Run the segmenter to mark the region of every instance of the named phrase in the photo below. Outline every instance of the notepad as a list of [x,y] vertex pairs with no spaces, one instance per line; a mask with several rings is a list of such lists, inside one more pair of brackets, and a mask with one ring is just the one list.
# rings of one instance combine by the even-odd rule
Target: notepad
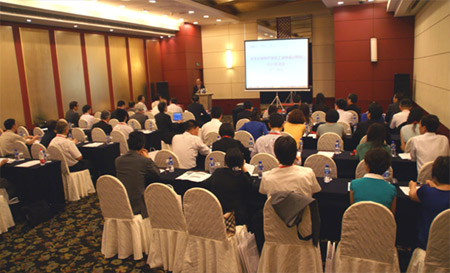
[[329,157],[329,158],[333,158],[334,154],[334,152],[319,151],[317,154],[323,155]]
[[202,182],[207,179],[212,175],[204,172],[200,172],[188,171],[176,178],[176,180],[186,180],[199,183],[200,182]]
[[34,166],[40,163],[40,161],[38,160],[31,160],[15,166],[16,167],[21,167],[26,168]]
[[104,144],[105,143],[99,142],[93,142],[95,143],[90,143],[83,146],[84,147],[98,147]]
[[410,153],[399,153],[398,156],[402,159],[411,160],[411,156]]
[[[401,186],[399,187],[402,192],[407,196],[409,196],[410,189],[409,186]],[[417,189],[421,187],[419,186],[418,184]]]
[[245,163],[244,166],[247,171],[250,175],[253,175],[254,169],[255,171],[255,166],[247,163]]

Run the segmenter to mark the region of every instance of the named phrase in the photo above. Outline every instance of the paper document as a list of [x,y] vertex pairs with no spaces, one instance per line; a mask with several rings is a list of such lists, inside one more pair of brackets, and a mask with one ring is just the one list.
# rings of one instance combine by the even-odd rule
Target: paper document
[[138,130],[141,132],[145,134],[149,134],[153,132],[150,130]]
[[319,151],[317,154],[323,155],[329,157],[329,158],[333,158],[334,154],[334,152]]
[[316,133],[310,133],[308,136],[313,138],[314,139],[318,138],[317,137]]
[[348,191],[350,191],[350,188],[351,182],[348,182]]
[[[409,192],[410,192],[409,186],[401,186],[399,187],[402,192],[407,196],[409,196]],[[419,186],[418,186],[417,189],[421,187]]]
[[399,153],[398,156],[402,159],[404,159],[411,160],[411,156],[410,153]]
[[212,175],[204,172],[200,172],[188,171],[176,178],[178,180],[186,180],[194,182],[202,182],[207,179]]
[[95,143],[90,143],[83,146],[84,147],[98,147],[104,144],[103,142],[93,142]]
[[256,167],[253,165],[246,163],[245,162],[244,166],[247,171],[250,175],[252,175]]
[[38,160],[30,160],[32,161],[28,161],[24,163],[14,166],[17,167],[23,167],[25,168],[34,166],[40,163],[40,161]]

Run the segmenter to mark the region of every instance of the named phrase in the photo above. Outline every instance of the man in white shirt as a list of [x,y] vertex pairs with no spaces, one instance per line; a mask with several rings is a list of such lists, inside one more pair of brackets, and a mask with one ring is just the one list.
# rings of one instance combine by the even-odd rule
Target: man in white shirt
[[410,138],[411,144],[411,148],[410,153],[412,161],[417,161],[417,170],[419,171],[422,166],[427,162],[434,161],[437,157],[442,156],[449,156],[450,153],[449,148],[449,141],[447,137],[443,135],[437,135],[436,132],[439,126],[439,120],[437,116],[433,115],[427,115],[422,118],[419,125],[419,130],[421,135]]
[[138,103],[134,106],[136,107],[138,105],[143,105],[144,112],[147,112],[148,110],[146,105],[145,104],[145,96],[141,95],[137,95],[139,96],[137,97]]
[[199,153],[205,156],[209,154],[210,150],[202,141],[198,136],[199,128],[198,124],[195,120],[190,120],[185,123],[186,131],[182,134],[175,135],[172,140],[172,147],[173,151],[178,157],[180,161],[180,167],[184,169],[190,169],[196,167],[196,159]]
[[353,125],[354,121],[353,118],[353,114],[349,112],[345,111],[345,110],[347,106],[347,102],[345,99],[339,98],[341,99],[336,100],[335,106],[335,110],[339,113],[339,118],[338,122],[344,122],[350,125]]
[[284,118],[281,114],[275,113],[269,116],[269,126],[271,130],[269,134],[259,137],[256,141],[255,146],[251,154],[252,157],[259,153],[267,153],[275,156],[274,149],[274,144],[277,139],[281,136],[281,132],[283,128],[285,122]]
[[161,101],[163,99],[159,93],[157,93],[156,96],[158,99],[152,102],[151,106],[152,110],[152,111],[156,108],[157,111],[158,105]]
[[170,104],[167,108],[167,110],[173,113],[182,113],[183,111],[181,107],[177,105],[177,97],[176,99],[175,97],[171,99]]
[[23,137],[17,134],[17,127],[16,123],[14,119],[8,119],[4,121],[5,132],[0,136],[0,151],[2,151],[4,155],[10,155],[14,154],[14,150],[13,145],[15,141],[19,141],[29,145],[33,144],[36,139],[38,139],[38,136],[29,136]]
[[123,133],[127,140],[130,133],[133,132],[133,128],[126,123],[127,116],[127,112],[126,111],[122,109],[118,109],[117,111],[117,115],[116,115],[119,122],[113,129],[112,131],[119,131]]
[[412,102],[410,99],[406,98],[401,100],[400,104],[399,108],[400,107],[401,112],[397,113],[393,115],[392,120],[390,124],[390,129],[394,129],[398,127],[402,124],[407,121],[410,111],[412,107]]
[[206,123],[202,126],[201,137],[203,141],[204,141],[207,134],[211,132],[215,132],[218,133],[219,129],[222,124],[221,119],[222,121],[223,112],[222,108],[217,106],[215,106],[211,108],[211,117],[212,117],[211,121],[210,121]]
[[[159,104],[160,103],[163,102],[167,104],[167,103],[166,99],[159,97],[161,98],[157,101],[155,102],[159,102],[158,103],[155,107],[152,108],[151,113],[155,116],[160,113],[160,111],[158,107]],[[169,111],[168,108],[168,106],[166,112]]]
[[87,105],[84,105],[82,109],[83,114],[81,115],[80,119],[83,119],[87,121],[87,128],[91,128],[94,122],[95,118],[95,117],[90,114],[92,114],[92,110],[91,106]]

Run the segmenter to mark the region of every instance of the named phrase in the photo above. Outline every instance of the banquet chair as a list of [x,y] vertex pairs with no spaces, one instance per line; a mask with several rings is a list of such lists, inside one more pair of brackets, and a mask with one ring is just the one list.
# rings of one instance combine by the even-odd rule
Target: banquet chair
[[341,240],[338,246],[334,260],[335,273],[342,272],[400,272],[397,251],[395,244],[396,238],[396,223],[393,215],[384,205],[369,201],[355,203],[345,211],[342,222]]
[[210,133],[206,134],[205,139],[202,141],[209,147],[210,145],[211,147],[213,143],[220,139],[220,135],[216,132],[208,132]]
[[337,122],[337,124],[340,124],[344,129],[344,133],[347,135],[351,135],[352,133],[352,132],[351,128],[349,124],[345,122]]
[[[317,120],[319,120],[319,123],[325,122],[326,120],[326,113],[322,111],[316,111],[311,114],[312,121],[315,123],[317,123]],[[320,118],[317,118],[318,117]]]
[[417,179],[417,182],[422,182],[420,183],[425,184],[426,182],[426,180],[431,180],[432,178],[432,168],[434,161],[433,161],[425,163],[421,168],[420,168]]
[[173,112],[169,111],[166,111],[166,114],[170,116],[172,123],[173,121]]
[[0,137],[3,133],[3,131],[0,127]]
[[158,151],[155,156],[155,164],[160,168],[167,168],[168,162],[169,157],[172,157],[174,168],[180,168],[180,161],[177,155],[174,153],[172,151],[163,149],[163,150]]
[[364,135],[361,139],[359,143],[360,144],[366,143],[367,141],[367,135]]
[[99,118],[94,117],[92,124],[95,124],[99,122],[100,121],[102,120]]
[[[205,161],[205,171],[208,172],[209,172],[210,168],[209,163],[210,158],[213,158],[213,160],[215,164],[215,168],[224,168],[226,164],[225,163],[225,153],[221,151],[213,151],[206,156]],[[219,167],[218,165],[219,162]]]
[[129,111],[127,112],[129,117],[133,116],[135,113],[134,111]]
[[255,145],[254,141],[255,142],[251,134],[249,132],[245,131],[237,131],[235,134],[234,139],[235,139],[241,142],[245,148],[252,148],[254,147],[250,147],[250,142],[252,142],[254,146],[254,143]]
[[[356,179],[361,178],[367,173],[365,168],[364,159],[359,162],[355,171],[355,177]],[[392,180],[393,176],[393,170],[391,165],[388,170],[390,173],[390,177]]]
[[17,129],[17,133],[22,136],[29,136],[29,133],[27,129],[23,126],[19,126]]
[[55,146],[49,146],[48,151],[52,160],[59,160],[61,163],[61,171],[64,189],[65,199],[69,201],[75,201],[80,200],[80,198],[84,197],[91,193],[95,193],[95,189],[88,169],[80,171],[74,172],[70,172],[65,156],[59,148]]
[[85,142],[87,138],[86,135],[82,129],[78,128],[73,128],[72,131],[72,137],[82,143],[83,142]]
[[222,208],[217,198],[210,192],[204,189],[198,188],[191,188],[184,194],[183,203],[188,232],[188,239],[182,272],[233,272],[238,273],[243,271],[238,251],[236,236],[227,236]]
[[98,112],[95,112],[94,116],[95,118],[99,118],[100,120],[101,116],[101,112],[100,111],[96,111]]
[[157,126],[155,120],[153,119],[147,119],[145,122],[144,126],[146,130],[150,130],[150,122],[152,125],[152,130],[157,130]]
[[243,119],[238,120],[236,124],[236,128],[235,130],[237,131],[246,123],[250,121],[250,120],[246,118],[241,118]]
[[332,132],[327,132],[319,137],[317,144],[317,150],[322,151],[334,151],[335,147],[336,141],[339,141],[339,143],[341,151],[343,151],[344,147],[343,141],[341,137],[337,134]]
[[142,128],[141,124],[140,123],[140,122],[135,119],[131,119],[128,121],[128,125],[132,127],[135,130],[141,130]]
[[9,198],[7,193],[5,189],[1,188],[0,189],[0,234],[8,231],[8,227],[9,228],[15,225],[10,209],[8,202]]
[[147,263],[153,268],[163,267],[166,270],[176,273],[181,272],[183,263],[188,236],[186,222],[183,212],[180,196],[177,195],[175,191],[165,184],[159,183],[152,183],[145,189],[144,196],[149,219],[152,227],[152,235]]
[[113,118],[114,119],[110,119],[108,123],[114,128],[119,122],[117,119]]
[[405,151],[403,152],[408,153],[410,153],[412,147],[412,143],[411,139],[413,138],[410,138],[405,145]]
[[436,216],[430,227],[428,241],[426,251],[420,248],[416,248],[413,253],[408,267],[406,273],[439,272],[450,272],[450,245],[449,241],[450,235],[450,209],[447,209]]
[[330,173],[331,178],[337,178],[338,176],[338,172],[336,164],[333,159],[324,155],[318,154],[315,154],[311,155],[306,159],[304,163],[304,167],[308,167],[312,169],[316,176],[317,177],[324,177],[324,169],[326,164],[328,164],[331,170],[331,175]]
[[252,165],[257,166],[259,163],[260,160],[263,166],[263,172],[269,171],[274,168],[277,168],[279,164],[278,165],[278,161],[273,155],[266,153],[258,153],[252,157],[249,164]]
[[78,124],[79,124],[79,128],[85,129],[90,127],[87,125],[89,124],[87,120],[83,118],[80,118]]
[[127,192],[123,184],[116,178],[110,175],[103,175],[97,181],[97,188],[99,201],[101,210],[104,220],[102,236],[101,253],[107,258],[111,258],[118,254],[118,259],[125,259],[133,254],[134,260],[139,260],[143,258],[142,253],[148,254],[148,250],[151,242],[151,228],[149,218],[143,219],[141,214],[134,215],[130,204]]
[[44,132],[40,127],[35,127],[33,130],[33,134],[34,136],[38,136],[43,137],[45,133]]
[[293,138],[294,140],[294,137],[288,132],[283,132],[285,131],[281,132],[281,136],[289,136]]
[[20,141],[16,141],[12,144],[12,148],[17,150],[19,154],[21,153],[23,154],[23,158],[27,159],[31,159],[31,157],[30,153],[26,144]]
[[48,155],[47,150],[45,146],[41,144],[36,142],[31,145],[31,153],[32,159],[39,160],[39,153],[41,149]]
[[92,129],[91,133],[92,141],[95,142],[106,142],[106,133],[101,128],[97,127],[93,129]]
[[[262,251],[258,267],[258,272],[323,272],[320,250],[319,246],[315,247],[312,242],[312,239],[305,241],[298,238],[296,225],[289,228],[283,220],[278,216],[271,203],[271,196],[265,203],[263,211],[264,219],[264,230],[265,242]],[[299,226],[299,232],[308,235],[311,233],[311,221],[302,221]],[[310,219],[310,210],[306,209],[303,215],[302,219]]]
[[356,120],[357,124],[359,121],[359,116],[357,112],[353,110],[346,110],[346,112],[348,112],[352,114],[353,116],[353,120]]
[[149,111],[150,112],[145,112],[145,114],[148,118],[149,119],[154,119],[154,117],[153,113]]
[[120,147],[120,153],[121,155],[126,154],[129,150],[127,140],[125,136],[122,132],[113,130],[111,133],[111,140],[116,143],[119,143]]
[[[194,114],[191,112],[186,110],[186,111],[182,113],[182,119],[184,122],[190,120],[196,120]],[[173,119],[173,115],[172,113],[172,117]]]

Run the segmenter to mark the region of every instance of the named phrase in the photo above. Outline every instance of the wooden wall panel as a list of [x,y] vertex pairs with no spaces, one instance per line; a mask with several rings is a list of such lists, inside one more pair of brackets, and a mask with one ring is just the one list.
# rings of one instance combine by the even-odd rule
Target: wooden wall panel
[[127,102],[130,100],[129,85],[128,69],[126,47],[126,42],[124,37],[108,36],[111,62],[112,76],[114,95],[115,101],[122,100]]
[[132,81],[134,99],[135,101],[138,95],[143,95],[147,96],[146,91],[146,86],[147,82],[145,72],[146,74],[145,64],[145,60],[144,43],[143,39],[135,38],[129,38],[129,42],[130,60],[131,65]]

